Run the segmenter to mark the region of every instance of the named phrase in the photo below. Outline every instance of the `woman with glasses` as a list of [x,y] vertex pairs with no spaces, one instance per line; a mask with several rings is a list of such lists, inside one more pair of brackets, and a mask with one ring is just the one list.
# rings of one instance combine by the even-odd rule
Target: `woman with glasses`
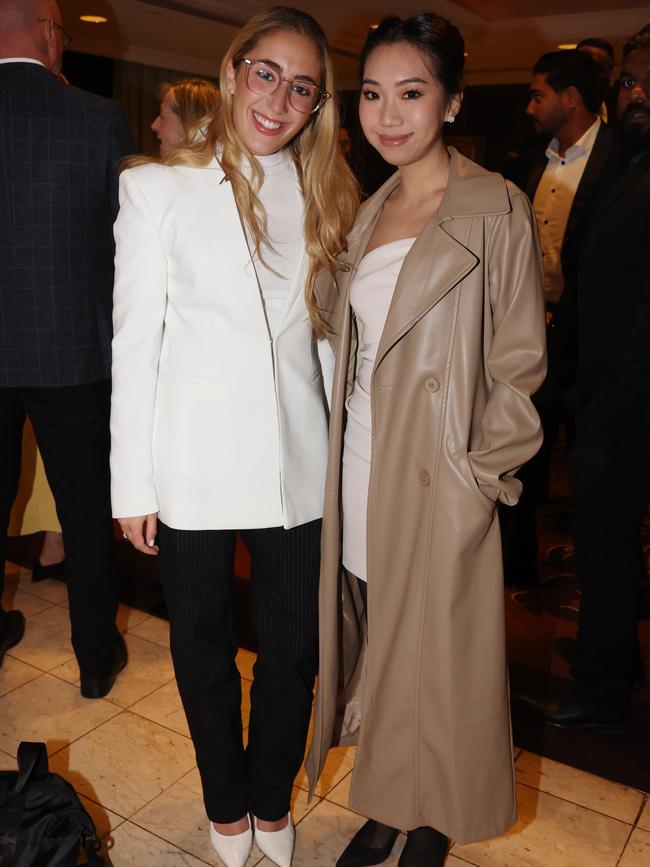
[[[338,118],[331,64],[323,31],[309,14],[278,6],[256,16],[238,33],[221,66],[221,106],[215,115],[196,122],[206,136],[191,136],[160,159],[131,168],[121,175],[121,209],[115,229],[117,247],[114,310],[112,444],[113,513],[138,551],[160,555],[161,576],[171,623],[171,648],[178,685],[196,750],[212,844],[227,867],[242,867],[251,849],[253,831],[259,848],[275,863],[289,867],[295,837],[289,813],[292,784],[304,756],[317,660],[317,606],[321,523],[327,443],[327,382],[332,367],[330,350],[314,336],[321,328],[319,313],[307,313],[316,271],[335,268],[356,210],[358,189],[337,148]],[[240,686],[233,619],[233,562],[237,530],[251,553],[251,615],[258,644],[246,749],[243,745]]]

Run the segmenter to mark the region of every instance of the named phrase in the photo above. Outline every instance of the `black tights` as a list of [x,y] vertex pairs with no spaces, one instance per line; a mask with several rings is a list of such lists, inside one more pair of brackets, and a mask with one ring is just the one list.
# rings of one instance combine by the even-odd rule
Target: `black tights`
[[[424,825],[408,832],[406,843],[400,857],[398,867],[443,867],[448,843],[447,837],[435,829]],[[380,849],[386,846],[395,834],[396,829],[373,820],[369,820],[361,830],[359,842],[371,849]]]

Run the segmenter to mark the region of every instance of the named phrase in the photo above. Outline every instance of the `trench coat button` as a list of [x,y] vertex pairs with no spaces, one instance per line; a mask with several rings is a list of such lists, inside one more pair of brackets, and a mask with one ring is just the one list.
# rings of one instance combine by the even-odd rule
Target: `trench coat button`
[[437,379],[431,377],[425,381],[424,387],[428,392],[434,393],[438,391],[440,387],[440,385]]
[[420,484],[425,487],[430,484],[430,477],[428,472],[424,470],[420,471],[418,476]]

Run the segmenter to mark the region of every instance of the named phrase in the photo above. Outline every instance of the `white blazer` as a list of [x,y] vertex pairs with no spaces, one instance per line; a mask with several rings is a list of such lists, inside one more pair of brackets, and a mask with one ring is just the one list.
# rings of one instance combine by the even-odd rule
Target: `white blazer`
[[216,159],[208,167],[198,168],[146,164],[121,173],[120,210],[115,226],[116,254],[111,431],[112,508],[115,518],[158,513],[165,524],[178,529],[237,529],[281,526],[291,528],[322,516],[327,445],[328,402],[334,359],[326,341],[314,341],[304,298],[307,255],[303,259],[287,299],[283,320],[273,341],[270,337],[258,281],[231,188]]

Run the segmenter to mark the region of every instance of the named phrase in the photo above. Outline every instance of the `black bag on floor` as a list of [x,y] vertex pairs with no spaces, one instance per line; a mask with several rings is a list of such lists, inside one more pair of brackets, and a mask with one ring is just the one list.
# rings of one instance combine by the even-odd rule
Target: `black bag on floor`
[[21,742],[18,751],[18,772],[0,772],[0,867],[75,867],[82,846],[88,864],[97,867],[106,863],[96,854],[99,847],[94,824],[71,785],[58,774],[49,772],[45,743]]

